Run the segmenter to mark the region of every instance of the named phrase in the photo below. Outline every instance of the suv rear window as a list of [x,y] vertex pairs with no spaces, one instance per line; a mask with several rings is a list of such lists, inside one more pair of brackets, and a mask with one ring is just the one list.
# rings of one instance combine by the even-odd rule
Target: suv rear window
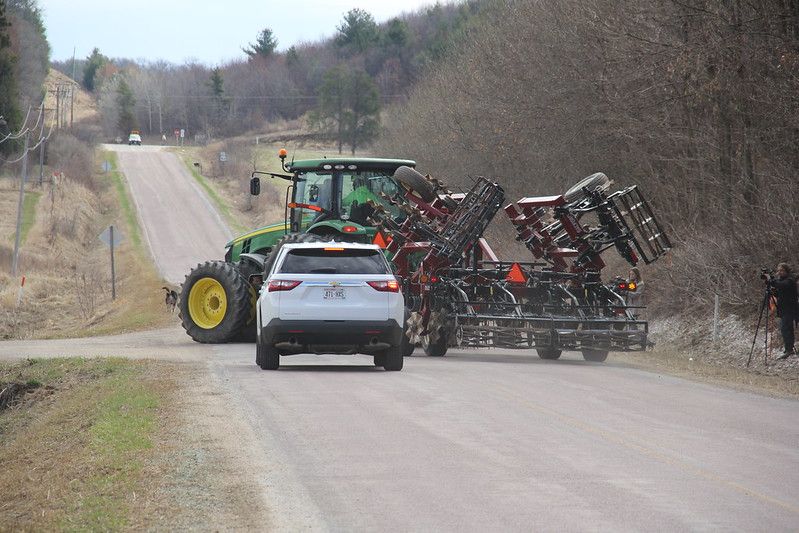
[[390,270],[383,254],[375,250],[351,249],[302,248],[289,251],[280,267],[280,273],[307,274],[389,274]]

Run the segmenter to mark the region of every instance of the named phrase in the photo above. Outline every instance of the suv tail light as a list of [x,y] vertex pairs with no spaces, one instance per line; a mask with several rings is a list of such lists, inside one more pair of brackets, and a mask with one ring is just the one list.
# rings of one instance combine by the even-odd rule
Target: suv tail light
[[394,280],[382,280],[380,281],[368,281],[367,283],[374,289],[381,292],[391,292],[395,293],[399,292],[399,285],[398,281]]
[[285,291],[291,290],[301,284],[301,281],[287,280],[270,280],[267,288],[268,292]]

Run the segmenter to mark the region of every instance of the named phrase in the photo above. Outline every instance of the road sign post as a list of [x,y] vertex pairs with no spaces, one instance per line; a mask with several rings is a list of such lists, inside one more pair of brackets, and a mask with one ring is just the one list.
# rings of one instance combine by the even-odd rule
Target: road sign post
[[125,237],[123,233],[111,225],[97,237],[110,248],[111,275],[112,287],[112,300],[115,300],[116,295],[115,276],[115,247],[122,243]]

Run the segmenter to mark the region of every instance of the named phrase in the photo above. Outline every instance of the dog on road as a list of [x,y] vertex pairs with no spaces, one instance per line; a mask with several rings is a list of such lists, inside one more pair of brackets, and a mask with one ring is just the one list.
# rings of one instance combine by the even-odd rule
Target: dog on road
[[178,296],[177,292],[167,287],[161,287],[166,291],[165,298],[165,303],[167,307],[167,310],[173,313],[175,312]]

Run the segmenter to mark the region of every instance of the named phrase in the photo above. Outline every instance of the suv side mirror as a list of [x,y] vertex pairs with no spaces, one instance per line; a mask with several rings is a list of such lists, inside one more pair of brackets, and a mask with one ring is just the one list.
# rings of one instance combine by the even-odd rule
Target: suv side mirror
[[254,196],[256,196],[260,194],[260,178],[256,177],[252,177],[250,181],[250,194]]

